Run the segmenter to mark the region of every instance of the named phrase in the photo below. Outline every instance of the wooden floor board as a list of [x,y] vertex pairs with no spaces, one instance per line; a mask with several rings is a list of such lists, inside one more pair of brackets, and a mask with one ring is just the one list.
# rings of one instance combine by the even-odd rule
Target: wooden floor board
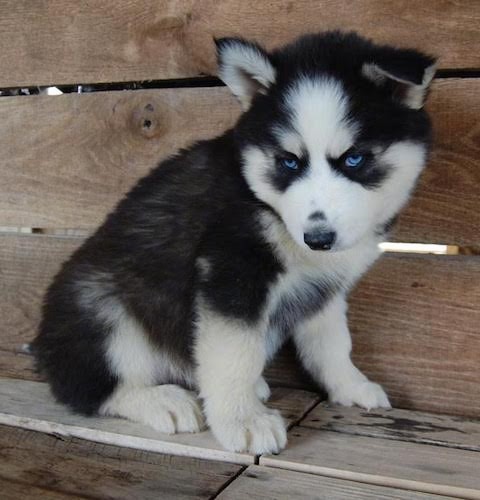
[[326,402],[322,402],[313,409],[301,422],[301,426],[315,429],[333,431],[354,435],[385,438],[420,443],[437,445],[476,451],[480,451],[480,421],[462,418],[401,409],[384,410],[380,409],[369,411],[356,407],[348,408],[332,405]]
[[198,499],[207,499],[212,497],[241,470],[241,466],[228,463],[215,462],[189,457],[171,456],[96,443],[70,437],[57,437],[37,432],[0,425],[0,476],[1,498],[21,499],[36,498],[58,500],[66,498],[123,499]]
[[[61,405],[54,402],[45,383],[8,379],[0,379],[0,423],[63,436],[71,436],[104,443],[176,455],[187,456],[244,464],[253,464],[256,456],[250,454],[225,451],[216,441],[210,431],[193,434],[183,434],[171,435],[161,434],[148,427],[121,419],[84,417],[70,413]],[[291,423],[300,419],[319,399],[316,394],[298,390],[274,388],[268,405],[281,411],[286,420]]]
[[368,499],[397,500],[441,500],[447,497],[366,484],[362,483],[317,476],[310,474],[258,466],[250,466],[237,478],[218,496],[217,500],[300,500],[357,500]]
[[331,477],[434,494],[439,494],[471,499],[480,499],[480,453],[429,445],[349,435],[300,427],[295,427],[289,434],[289,446],[278,456],[260,456],[260,465],[311,473]]
[[30,483],[20,482],[0,477],[0,488],[2,500],[65,500],[86,499],[90,497],[82,495],[79,491],[75,494],[56,491],[52,491],[51,489],[39,487]]

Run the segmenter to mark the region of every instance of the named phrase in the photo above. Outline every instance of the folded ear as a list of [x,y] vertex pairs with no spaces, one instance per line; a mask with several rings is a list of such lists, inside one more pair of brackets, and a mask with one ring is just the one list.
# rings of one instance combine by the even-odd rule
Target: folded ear
[[215,40],[217,48],[217,55],[219,70],[219,76],[230,89],[235,96],[239,99],[244,109],[248,109],[253,98],[256,93],[265,93],[270,86],[275,82],[276,73],[267,53],[261,46],[241,39],[233,38],[224,38]]
[[373,53],[371,59],[363,64],[362,71],[363,75],[377,85],[391,89],[393,98],[413,109],[421,109],[424,104],[428,88],[435,74],[435,58],[413,50],[397,49],[390,47],[378,47]]

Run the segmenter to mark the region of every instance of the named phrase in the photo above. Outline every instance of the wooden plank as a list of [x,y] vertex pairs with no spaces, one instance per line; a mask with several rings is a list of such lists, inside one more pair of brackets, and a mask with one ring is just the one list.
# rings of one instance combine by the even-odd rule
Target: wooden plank
[[0,476],[0,490],[2,493],[2,500],[37,500],[40,498],[43,500],[63,500],[86,499],[89,497],[82,496],[79,491],[75,494],[63,493],[46,488],[42,488],[35,485],[4,479]]
[[480,451],[480,420],[469,420],[464,418],[432,414],[410,410],[396,409],[387,410],[379,409],[368,411],[355,407],[347,408],[323,402],[316,406],[301,422],[302,426],[320,430],[333,431],[362,436],[375,437],[463,449],[475,451]]
[[[171,435],[159,433],[144,425],[116,418],[96,417],[86,417],[70,413],[64,406],[55,402],[49,391],[47,384],[22,380],[8,379],[0,379],[0,424],[8,425],[63,436],[71,436],[107,444],[168,454],[243,464],[254,464],[255,456],[251,454],[230,452],[223,449],[214,438],[210,431],[191,434],[186,433]],[[318,400],[318,395],[307,392],[276,388],[272,392],[268,405],[281,411],[289,425],[299,420]]]
[[371,498],[390,500],[442,500],[446,497],[373,485],[318,476],[286,470],[256,466],[249,466],[243,473],[230,484],[216,498],[220,500],[292,500],[342,500],[373,499]]
[[[79,95],[16,97],[0,99],[0,151],[4,152],[0,159],[0,225],[51,228],[77,228],[90,229],[99,224],[126,191],[163,158],[195,140],[213,137],[233,125],[239,114],[239,107],[225,88],[204,88],[109,92]],[[400,219],[394,240],[480,246],[480,198],[478,188],[480,184],[480,171],[477,167],[480,131],[480,79],[448,79],[435,82],[430,105],[437,131],[436,149],[412,203]]]
[[384,256],[367,275],[352,295],[349,321],[353,338],[353,357],[358,366],[374,380],[383,384],[394,406],[441,413],[480,417],[480,378],[478,374],[478,365],[480,358],[480,339],[478,327],[480,323],[480,257],[404,256]]
[[[384,256],[364,279],[353,294],[351,302],[350,323],[353,336],[355,361],[371,378],[383,384],[396,407],[480,417],[480,381],[478,377],[478,361],[480,357],[480,339],[478,335],[480,292],[480,261],[478,257],[406,256]],[[19,353],[23,344],[32,341],[40,316],[40,305],[44,291],[63,261],[80,243],[81,239],[30,235],[4,236],[0,237],[0,315],[3,320],[0,326],[0,375],[10,377],[36,379],[31,358]],[[315,390],[315,386],[304,377],[292,352],[284,351],[275,364],[267,370],[267,376],[273,385]]]
[[[205,89],[175,89],[110,92],[76,95],[7,98],[0,100],[0,149],[3,153],[0,165],[0,225],[52,228],[90,228],[99,224],[127,190],[162,159],[194,140],[212,137],[229,127],[239,114],[238,107],[224,88]],[[9,126],[4,126],[4,119],[10,119]],[[20,130],[24,140],[19,142]]]
[[[242,468],[238,465],[207,461],[189,457],[176,457],[89,442],[77,439],[54,436],[0,425],[0,476],[3,481],[12,481],[2,492],[1,496],[13,497],[14,492],[20,490],[22,495],[16,498],[32,498],[34,490],[45,490],[40,498],[64,498],[67,494],[78,498],[117,499],[130,499],[134,498],[149,499],[167,498],[184,499],[204,499],[213,497],[223,485],[234,477]],[[26,487],[21,489],[22,484]]]
[[284,345],[276,355],[273,361],[265,368],[264,376],[271,386],[276,387],[287,387],[295,389],[303,389],[319,393],[324,400],[326,395],[322,391],[309,375],[303,368],[299,359],[297,358],[294,346],[292,341],[287,341],[286,345]]
[[434,146],[430,161],[421,179],[412,201],[399,219],[392,241],[419,242],[473,246],[480,248],[480,171],[477,160],[480,154],[480,79],[449,79],[435,81],[430,100],[427,106],[432,116],[434,128]]
[[331,29],[357,30],[377,41],[422,49],[440,56],[440,66],[446,68],[480,68],[480,55],[472,48],[479,45],[480,7],[475,0],[459,2],[440,0],[419,5],[415,0],[354,0],[344,7],[334,0],[312,2],[308,0],[263,2],[226,0],[219,3],[213,0],[162,0],[124,0],[121,5],[113,0],[89,3],[54,0],[45,3],[3,0],[0,25],[1,67],[0,87],[179,78],[211,74],[215,69],[213,37],[241,36],[258,40],[273,48],[307,32]]
[[480,453],[470,451],[447,448],[441,448],[434,446],[357,436],[297,427],[290,432],[289,446],[278,456],[260,456],[260,465],[275,467],[324,476],[428,493],[480,500],[480,479],[478,473],[480,469]]
[[84,239],[74,238],[57,238],[45,236],[13,235],[0,234],[0,316],[2,320],[0,327],[0,375],[5,376],[32,379],[38,379],[38,375],[34,374],[32,357],[22,354],[23,345],[33,339],[40,320],[40,313],[43,296],[50,282],[59,269],[62,263],[81,243]]

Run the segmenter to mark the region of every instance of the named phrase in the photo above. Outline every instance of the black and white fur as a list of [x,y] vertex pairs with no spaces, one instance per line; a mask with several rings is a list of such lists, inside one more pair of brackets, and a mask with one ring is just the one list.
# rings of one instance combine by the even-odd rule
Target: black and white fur
[[[47,293],[41,327],[34,346],[39,367],[46,373],[56,398],[80,413],[120,416],[150,425],[161,432],[196,432],[203,426],[203,416],[224,448],[259,453],[277,452],[287,444],[285,426],[280,415],[264,406],[270,391],[261,373],[286,338],[293,337],[302,363],[335,402],[369,408],[390,406],[382,387],[369,381],[350,361],[351,342],[346,317],[346,294],[378,256],[378,245],[391,222],[407,200],[424,165],[430,142],[430,123],[422,107],[434,72],[433,59],[417,52],[376,45],[353,34],[331,33],[307,36],[269,54],[261,46],[239,39],[217,40],[220,76],[240,101],[245,111],[235,127],[220,137],[197,144],[164,161],[134,187],[92,237],[65,264]],[[347,169],[344,158],[352,152],[368,159],[360,169]],[[299,160],[295,171],[285,167],[284,158]],[[196,390],[203,401],[203,412],[196,397]]]

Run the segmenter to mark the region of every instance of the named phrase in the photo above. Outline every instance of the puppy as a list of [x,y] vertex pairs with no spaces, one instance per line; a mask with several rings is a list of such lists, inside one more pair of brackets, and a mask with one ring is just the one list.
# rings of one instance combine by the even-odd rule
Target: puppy
[[[79,413],[117,416],[141,422],[165,433],[200,431],[204,417],[219,442],[228,450],[275,454],[286,445],[286,429],[280,415],[263,404],[270,392],[261,372],[285,340],[292,337],[303,365],[327,391],[332,402],[369,408],[390,406],[385,392],[357,369],[350,360],[351,342],[346,317],[346,294],[379,255],[378,245],[392,221],[407,201],[427,158],[431,135],[430,122],[422,107],[434,73],[434,59],[419,52],[376,45],[354,34],[333,32],[305,36],[270,54],[259,45],[240,39],[219,39],[217,45],[220,76],[240,102],[244,112],[234,127],[218,138],[198,143],[164,161],[132,189],[91,238],[63,266],[46,295],[40,332],[33,346],[39,368],[46,374],[56,398]],[[203,402],[203,412],[195,394],[198,390]]]

